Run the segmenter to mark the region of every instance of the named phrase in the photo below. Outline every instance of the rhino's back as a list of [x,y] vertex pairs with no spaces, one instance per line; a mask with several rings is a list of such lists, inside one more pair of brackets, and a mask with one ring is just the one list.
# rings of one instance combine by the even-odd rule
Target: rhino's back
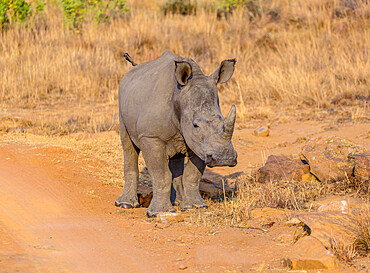
[[123,78],[120,84],[119,91],[119,110],[124,124],[132,140],[138,145],[139,139],[144,136],[149,137],[154,137],[167,138],[167,134],[172,134],[173,128],[171,128],[171,112],[172,94],[176,85],[176,81],[174,75],[174,59],[176,58],[171,52],[167,50],[157,59],[147,62],[138,65],[128,71]]
[[[120,84],[120,94],[122,93],[129,92],[129,88],[135,88],[140,86],[153,87],[153,84],[157,81],[163,76],[168,74],[169,70],[173,65],[173,61],[176,57],[167,49],[159,58],[143,63],[139,64],[128,71],[124,76]],[[147,94],[147,91],[144,93]]]

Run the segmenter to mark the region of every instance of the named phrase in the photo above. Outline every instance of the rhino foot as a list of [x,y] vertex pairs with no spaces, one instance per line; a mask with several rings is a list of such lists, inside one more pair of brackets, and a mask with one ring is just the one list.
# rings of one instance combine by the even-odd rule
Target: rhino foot
[[135,203],[121,202],[115,201],[115,206],[125,208],[123,209],[139,208],[140,206],[140,204],[139,203]]
[[162,212],[175,212],[175,210],[169,201],[168,204],[159,204],[153,200],[152,201],[146,212],[147,217],[156,217],[157,215],[158,214]]
[[115,206],[125,208],[125,209],[138,208],[140,207],[140,205],[137,199],[138,198],[126,198],[122,195],[118,197],[115,202]]
[[194,201],[186,200],[182,201],[179,207],[182,210],[186,210],[195,208],[198,209],[204,208],[208,208],[208,206],[206,202],[200,197],[198,200],[192,200]]

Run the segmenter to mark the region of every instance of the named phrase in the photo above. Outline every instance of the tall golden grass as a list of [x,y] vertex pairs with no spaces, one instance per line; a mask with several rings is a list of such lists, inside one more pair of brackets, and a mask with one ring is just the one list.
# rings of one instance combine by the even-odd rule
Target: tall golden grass
[[[218,18],[216,10],[211,7],[212,0],[198,1],[197,15],[184,16],[174,14],[162,15],[159,5],[165,1],[145,1],[133,0],[127,2],[131,10],[127,16],[101,25],[86,23],[81,35],[64,28],[61,10],[54,4],[49,4],[42,19],[33,30],[14,26],[0,36],[0,106],[8,117],[22,113],[33,113],[29,119],[40,119],[39,111],[61,113],[58,117],[49,117],[36,123],[54,123],[65,126],[68,133],[74,130],[67,123],[72,114],[87,123],[100,107],[113,109],[117,104],[117,90],[120,79],[131,66],[123,59],[123,53],[128,51],[137,63],[153,59],[161,55],[164,50],[169,49],[177,55],[192,57],[201,67],[205,74],[211,74],[223,59],[232,57],[237,59],[237,68],[231,82],[219,88],[221,104],[227,107],[232,103],[238,106],[239,117],[248,117],[248,112],[255,106],[266,106],[287,107],[295,109],[306,107],[314,109],[330,109],[334,107],[340,112],[343,108],[335,105],[356,104],[357,110],[351,110],[357,119],[366,116],[366,102],[369,98],[370,60],[369,56],[370,40],[370,5],[368,1],[354,0],[305,0],[290,1],[286,0],[260,1],[262,13],[260,17],[251,20],[244,10],[237,10],[227,18]],[[106,116],[109,121],[113,115],[111,110]],[[111,128],[110,124],[101,128]]]

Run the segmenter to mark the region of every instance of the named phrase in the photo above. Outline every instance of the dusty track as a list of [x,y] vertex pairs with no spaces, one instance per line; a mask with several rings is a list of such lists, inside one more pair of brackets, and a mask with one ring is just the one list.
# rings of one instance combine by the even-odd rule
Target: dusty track
[[212,228],[202,228],[182,223],[176,224],[164,229],[155,228],[155,222],[145,217],[145,209],[141,209],[125,211],[115,208],[113,204],[114,198],[120,194],[120,189],[104,186],[94,177],[82,171],[81,165],[67,160],[75,156],[71,151],[62,148],[9,145],[2,145],[0,152],[0,272],[178,272],[181,264],[186,264],[188,272],[223,272],[227,270],[234,272],[249,268],[254,264],[275,256],[277,250],[280,254],[286,247],[281,245],[263,252],[259,251],[260,244],[271,240],[271,236],[262,235],[260,231],[245,231],[228,227]]
[[[276,261],[272,268],[279,268],[279,261],[291,250],[291,245],[282,243],[275,239],[285,231],[283,225],[275,224],[267,233],[254,229],[243,229],[228,227],[198,227],[191,224],[187,220],[162,229],[155,226],[155,220],[145,218],[145,209],[125,210],[114,207],[114,201],[122,189],[103,185],[99,178],[84,168],[87,163],[99,167],[99,160],[89,159],[68,149],[36,143],[27,145],[16,141],[11,144],[0,141],[0,272],[177,272],[183,263],[187,266],[186,272],[246,272],[264,262]],[[241,171],[248,171],[250,167],[261,161],[261,151],[267,156],[271,154],[291,154],[299,152],[301,144],[295,140],[303,136],[310,137],[325,136],[334,134],[356,140],[359,144],[369,148],[368,124],[357,124],[346,126],[333,130],[324,130],[317,123],[282,125],[275,128],[270,138],[257,138],[251,135],[250,130],[238,130],[235,135],[236,148],[239,154],[239,165],[233,169],[220,168],[216,171],[222,174]]]
[[[1,239],[3,243],[0,248],[1,269],[7,271],[44,272],[145,272],[161,268],[165,269],[166,264],[161,264],[159,259],[152,259],[145,251],[136,249],[134,240],[125,231],[125,227],[112,220],[109,213],[104,213],[104,204],[99,200],[92,201],[78,191],[74,191],[74,186],[63,183],[65,179],[56,176],[49,166],[42,166],[30,156],[20,159],[9,154],[9,148],[0,152],[0,219]],[[71,182],[75,182],[81,178],[76,177]]]

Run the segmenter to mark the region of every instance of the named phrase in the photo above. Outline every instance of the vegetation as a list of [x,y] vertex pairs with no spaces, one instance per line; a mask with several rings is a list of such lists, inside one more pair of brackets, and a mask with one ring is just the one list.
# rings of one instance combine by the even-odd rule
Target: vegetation
[[197,4],[196,2],[192,3],[192,1],[188,0],[187,1],[175,0],[169,0],[165,2],[159,7],[164,15],[171,14],[191,15],[195,15],[196,14]]
[[222,0],[218,2],[216,2],[216,5],[218,5],[217,14],[220,18],[223,14],[226,18],[229,16],[236,10],[238,9],[245,13],[247,16],[248,14],[249,19],[252,20],[261,16],[261,1],[259,0]]
[[[99,24],[105,22],[107,22],[121,16],[129,11],[124,0],[90,0],[86,1],[80,0],[62,0],[58,1],[50,1],[48,5],[61,8],[62,9],[64,21],[67,27],[74,30],[80,34],[84,23],[96,21]],[[0,28],[3,32],[7,30],[10,25],[14,25],[35,24],[35,20],[43,13],[47,4],[46,0],[35,0],[31,2],[23,0],[0,0]]]
[[90,0],[86,1],[82,0],[61,0],[62,9],[63,9],[64,20],[68,27],[75,30],[77,32],[81,32],[83,24],[89,20],[90,21],[94,20],[99,24],[103,22],[107,22],[110,20],[115,19],[119,16],[129,11],[129,9],[125,6],[127,1],[117,0]]
[[43,13],[45,8],[46,2],[41,0],[37,0],[29,3],[24,0],[0,0],[0,29],[5,32],[11,24],[23,25],[26,23],[30,24],[34,23],[37,17]]
[[[102,1],[92,5],[74,0],[48,2],[39,12],[43,18],[40,26],[33,30],[22,27],[11,18],[11,9],[6,12],[8,20],[7,31],[1,34],[0,53],[0,108],[9,112],[16,111],[23,119],[30,120],[37,127],[52,123],[52,130],[45,131],[53,134],[74,132],[90,119],[99,116],[95,123],[111,123],[112,119],[112,106],[117,104],[117,90],[120,79],[130,67],[121,55],[128,51],[137,63],[158,57],[166,48],[178,55],[190,56],[197,61],[207,75],[212,73],[223,59],[236,57],[237,65],[235,75],[227,85],[220,85],[220,98],[222,107],[229,108],[231,104],[237,104],[239,121],[248,118],[272,119],[273,113],[285,111],[292,114],[292,109],[299,109],[299,118],[309,118],[335,114],[338,120],[366,119],[369,96],[368,91],[370,64],[368,56],[369,34],[369,3],[357,1],[355,6],[349,7],[338,0],[316,1],[259,1],[262,16],[251,20],[249,15],[237,9],[227,18],[217,18],[217,11],[205,8],[212,5],[213,1],[198,2],[197,16],[163,15],[153,1],[133,2],[129,6],[120,1]],[[27,118],[28,109],[40,113]],[[36,2],[30,2],[30,9],[36,11]],[[124,16],[126,11],[131,6],[130,16]],[[63,20],[73,31],[66,29]],[[113,126],[100,126],[104,130]],[[16,18],[25,18],[18,14]],[[105,21],[110,24],[98,24]],[[63,114],[69,108],[68,115]]]

